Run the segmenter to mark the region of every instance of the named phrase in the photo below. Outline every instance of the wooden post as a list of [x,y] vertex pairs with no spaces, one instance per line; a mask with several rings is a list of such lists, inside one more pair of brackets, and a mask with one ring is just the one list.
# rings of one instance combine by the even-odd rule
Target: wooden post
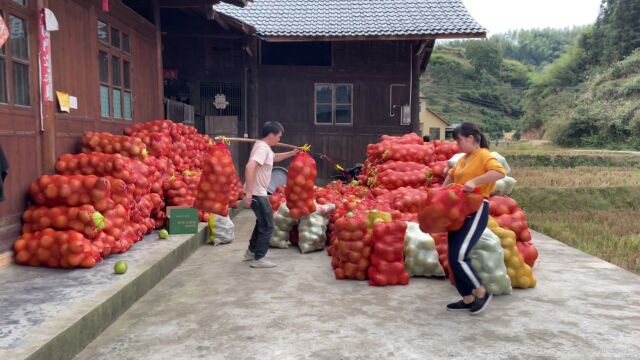
[[164,92],[163,69],[162,39],[161,28],[161,15],[160,11],[159,0],[152,0],[151,4],[154,22],[156,29],[156,56],[157,60],[158,92],[158,100],[159,100],[156,118],[161,119],[165,119],[164,108]]
[[[47,95],[43,91],[43,86],[41,82],[42,75],[39,70],[39,100],[41,123],[40,131],[42,138],[42,173],[53,173],[55,169],[56,153],[56,139],[55,116],[55,104],[52,97],[47,99]],[[39,69],[44,68],[40,65],[41,59],[41,51],[43,43],[43,39],[40,35],[42,23],[41,16],[43,9],[48,7],[50,1],[46,0],[39,0],[37,8],[39,48],[38,55],[38,59]],[[53,87],[53,75],[49,79],[52,89]],[[49,44],[45,44],[50,48],[50,39]]]
[[256,51],[254,52],[255,56],[250,63],[249,72],[250,77],[249,80],[249,91],[247,91],[249,98],[249,131],[245,131],[249,137],[257,138],[260,132],[259,125],[259,76],[260,46],[260,40],[256,39],[255,42]]
[[411,56],[412,58],[412,77],[410,86],[412,86],[412,97],[411,101],[412,105],[411,112],[411,131],[421,135],[420,122],[419,113],[420,115],[420,101],[419,97],[420,87],[420,58],[417,54],[419,46],[412,46],[410,48],[412,52]]

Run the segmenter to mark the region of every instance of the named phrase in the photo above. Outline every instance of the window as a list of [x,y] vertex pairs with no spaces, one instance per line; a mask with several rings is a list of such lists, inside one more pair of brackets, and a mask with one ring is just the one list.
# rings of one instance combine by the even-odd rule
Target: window
[[[0,11],[0,15],[6,20],[9,36],[6,42],[0,49],[0,103],[24,106],[30,106],[31,102],[30,85],[29,81],[30,77],[30,61],[28,41],[28,23],[25,19],[27,14],[21,14],[26,11],[15,10],[20,15]],[[14,3],[25,6],[27,1],[14,1]]]
[[353,96],[353,85],[349,84],[315,84],[315,124],[320,125],[353,125],[353,104],[352,100]]
[[430,128],[429,129],[429,135],[431,140],[439,140],[441,139],[440,134],[440,128],[436,127],[432,127]]
[[122,49],[127,53],[129,53],[131,52],[130,47],[130,39],[128,35],[127,34],[123,34],[123,45]]
[[114,47],[119,49],[120,47],[120,33],[118,29],[112,28],[111,31],[111,45]]
[[119,120],[132,120],[132,72],[130,36],[126,33],[109,25],[108,23],[102,21],[98,21],[98,37],[100,41],[100,47],[98,55],[100,84],[99,86],[100,106],[101,117]]
[[108,43],[109,36],[108,33],[108,26],[105,22],[98,21],[98,38],[101,42]]

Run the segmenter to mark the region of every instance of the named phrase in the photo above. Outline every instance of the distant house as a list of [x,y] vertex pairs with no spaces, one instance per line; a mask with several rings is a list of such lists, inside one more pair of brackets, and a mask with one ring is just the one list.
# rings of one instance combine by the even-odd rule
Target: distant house
[[452,124],[445,129],[445,139],[453,139],[453,133],[454,129],[460,125],[459,123],[454,123],[456,124]]
[[427,99],[421,99],[420,104],[420,128],[423,135],[429,135],[431,140],[444,140],[446,128],[450,125],[443,117],[428,107]]

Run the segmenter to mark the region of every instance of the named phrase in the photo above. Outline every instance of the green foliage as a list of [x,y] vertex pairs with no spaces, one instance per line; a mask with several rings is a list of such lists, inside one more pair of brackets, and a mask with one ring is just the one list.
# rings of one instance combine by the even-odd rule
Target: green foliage
[[625,84],[622,90],[622,95],[627,97],[633,95],[640,94],[640,75],[637,75]]
[[517,87],[527,87],[531,74],[531,70],[525,65],[520,62],[515,60],[505,59],[502,63],[502,70],[500,75],[502,80],[512,86]]
[[523,63],[532,65],[539,69],[552,62],[563,54],[567,45],[573,44],[579,34],[583,31],[583,27],[575,27],[570,29],[553,29],[549,28],[543,29],[518,30],[492,36],[490,40],[500,44],[504,52],[504,57],[518,61]]
[[470,41],[467,45],[465,52],[465,56],[470,62],[476,71],[480,73],[484,72],[493,75],[499,74],[502,62],[502,51],[499,45],[496,42],[486,41]]
[[545,67],[541,72],[534,75],[531,80],[531,88],[533,96],[540,96],[544,97],[549,95],[551,90],[561,87],[568,87],[578,85],[583,79],[585,67],[585,53],[583,49],[578,46],[571,46],[563,55],[551,64]]
[[434,53],[431,57],[429,66],[435,70],[430,72],[434,80],[448,84],[465,82],[464,81],[468,78],[473,76],[473,69],[469,64],[462,61],[455,57],[446,54]]
[[594,64],[609,64],[624,58],[640,47],[640,6],[640,2],[636,0],[603,0],[599,16],[594,27],[593,33],[589,34],[589,38],[582,44],[587,51],[591,56]]
[[606,140],[599,131],[599,122],[608,115],[603,112],[597,107],[588,106],[579,106],[569,121],[559,124],[557,129],[552,134],[551,140],[558,145],[570,147],[577,147],[581,146],[598,147],[602,146]]
[[542,136],[560,146],[620,149],[640,149],[640,20],[640,0],[603,0],[598,20],[591,26],[569,29],[548,29],[520,30],[493,36],[485,41],[455,41],[436,48],[423,83],[423,92],[429,96],[429,104],[451,122],[469,121],[481,124],[493,138],[500,136],[500,132],[515,128],[523,137]]
[[640,48],[635,50],[631,55],[621,61],[614,64],[609,72],[611,79],[617,79],[640,73]]

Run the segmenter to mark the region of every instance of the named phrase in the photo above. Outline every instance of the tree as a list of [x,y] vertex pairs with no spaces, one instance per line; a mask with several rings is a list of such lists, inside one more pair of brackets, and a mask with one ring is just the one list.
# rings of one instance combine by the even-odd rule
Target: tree
[[583,43],[588,44],[589,55],[595,59],[595,64],[609,64],[622,59],[633,52],[635,49],[640,47],[640,1],[634,0],[603,0],[598,18],[594,27],[593,33],[588,36]]
[[492,75],[497,75],[499,74],[502,62],[502,51],[496,42],[483,40],[485,41],[470,41],[467,46],[465,53],[466,58],[468,59],[477,72],[485,72]]
[[501,75],[502,80],[510,84],[515,87],[527,87],[531,73],[530,69],[525,65],[518,61],[514,60],[505,59],[502,64],[502,68]]

